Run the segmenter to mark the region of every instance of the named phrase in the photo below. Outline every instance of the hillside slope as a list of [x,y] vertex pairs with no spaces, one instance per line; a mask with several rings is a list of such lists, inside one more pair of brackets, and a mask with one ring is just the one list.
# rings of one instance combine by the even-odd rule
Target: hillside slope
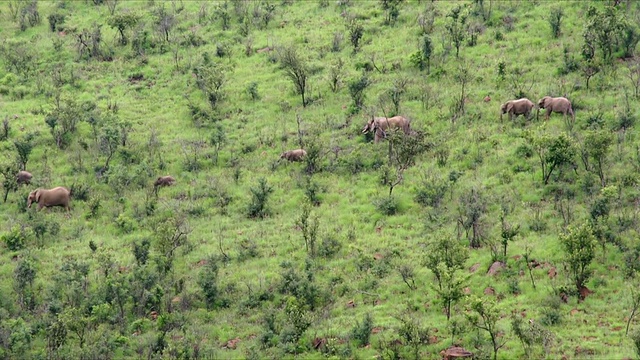
[[[439,358],[442,351],[456,344],[474,353],[477,358],[630,358],[640,337],[633,309],[640,255],[638,214],[640,151],[637,127],[640,63],[635,56],[640,5],[632,2],[572,1],[557,3],[538,1],[247,1],[225,2],[95,0],[91,1],[0,1],[0,169],[7,198],[0,206],[0,356],[8,358],[319,358]],[[576,119],[558,114],[511,118],[499,110],[506,101],[526,97],[536,104],[545,95],[570,99]],[[396,115],[409,118],[413,132],[409,137],[393,131],[379,144],[361,130],[370,118]],[[30,191],[60,186],[72,189],[70,213],[58,207],[38,211],[26,206]],[[302,147],[308,152],[304,162],[280,160],[281,152]],[[31,185],[17,185],[14,177],[19,169],[33,173]],[[169,174],[177,180],[173,186],[153,188],[154,180]]]

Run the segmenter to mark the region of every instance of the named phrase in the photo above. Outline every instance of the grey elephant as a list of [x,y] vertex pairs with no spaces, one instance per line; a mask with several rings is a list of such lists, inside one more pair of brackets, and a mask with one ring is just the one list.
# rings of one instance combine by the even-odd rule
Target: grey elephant
[[509,120],[511,120],[515,117],[522,115],[528,120],[531,114],[531,110],[536,106],[533,102],[526,98],[520,98],[522,99],[512,100],[508,101],[501,105],[501,112],[500,119],[502,122],[503,114],[508,113],[509,115]]
[[307,154],[307,152],[303,149],[295,149],[293,150],[289,150],[284,152],[280,155],[280,159],[285,159],[291,162],[300,162],[304,160],[304,158]]
[[70,201],[70,191],[64,187],[56,187],[52,189],[43,189],[39,188],[31,192],[28,197],[27,202],[27,206],[29,209],[34,201],[38,203],[38,211],[44,207],[62,206],[68,211],[70,211],[69,203]]
[[157,197],[158,194],[158,188],[163,187],[171,186],[175,184],[177,180],[173,177],[169,175],[165,176],[162,176],[157,178],[153,185],[154,185],[154,192]]
[[162,187],[171,186],[175,184],[176,180],[175,178],[169,175],[170,176],[164,176],[158,177],[156,181],[154,182],[154,186],[155,188]]
[[16,176],[16,181],[18,185],[27,184],[27,185],[31,183],[32,178],[32,174],[30,172],[24,171],[19,171]]
[[374,142],[376,143],[385,138],[388,131],[392,129],[400,129],[407,135],[411,134],[410,122],[407,118],[400,116],[389,117],[391,118],[383,117],[375,117],[368,121],[364,127],[362,131],[363,135],[369,132],[374,132]]
[[545,120],[548,120],[551,113],[554,112],[563,114],[566,119],[567,114],[571,116],[573,121],[575,121],[575,116],[571,103],[567,98],[563,97],[554,97],[546,96],[539,100],[538,104],[539,108],[535,118],[537,118],[539,114],[539,109],[546,109]]

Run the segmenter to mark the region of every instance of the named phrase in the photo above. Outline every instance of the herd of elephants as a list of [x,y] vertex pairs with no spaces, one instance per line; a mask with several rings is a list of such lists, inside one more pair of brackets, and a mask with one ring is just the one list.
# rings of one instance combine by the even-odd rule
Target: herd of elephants
[[[30,208],[33,202],[38,203],[38,210],[47,207],[61,206],[70,211],[71,192],[66,187],[57,187],[50,189],[39,188],[29,193],[26,206]],[[362,131],[365,134],[370,132],[374,134],[374,142],[376,143],[384,139],[388,131],[399,130],[408,135],[411,134],[410,121],[406,118],[400,115],[392,117],[374,117],[366,123]],[[546,109],[545,119],[548,119],[552,112],[561,113],[566,117],[568,115],[575,119],[575,115],[570,100],[564,97],[555,97],[545,96],[537,102],[538,109]],[[520,115],[530,118],[532,110],[537,106],[532,101],[526,98],[510,100],[501,105],[501,116],[508,113],[510,120]],[[302,162],[307,153],[304,149],[295,149],[283,152],[279,158],[292,162]],[[158,188],[173,185],[177,180],[173,177],[169,175],[158,177],[154,184],[154,189],[157,193]],[[19,185],[30,184],[33,175],[26,171],[19,171],[15,178]]]

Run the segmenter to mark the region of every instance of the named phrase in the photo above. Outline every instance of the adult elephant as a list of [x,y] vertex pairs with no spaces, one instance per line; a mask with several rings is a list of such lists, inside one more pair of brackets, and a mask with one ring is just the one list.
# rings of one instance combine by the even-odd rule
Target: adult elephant
[[70,211],[69,203],[70,201],[70,191],[64,187],[58,187],[51,189],[43,189],[39,188],[33,191],[29,194],[27,204],[29,209],[34,201],[38,203],[38,211],[44,207],[62,206],[68,211]]
[[285,159],[289,161],[290,162],[300,162],[304,160],[304,158],[307,154],[307,152],[303,149],[296,149],[292,150],[289,150],[284,152],[280,155],[280,159]]
[[400,116],[389,117],[391,118],[383,117],[375,117],[368,121],[364,127],[361,133],[365,134],[371,131],[375,133],[374,142],[377,143],[382,139],[386,137],[386,133],[391,129],[400,129],[407,135],[411,134],[410,124],[410,120],[404,117]]
[[536,117],[537,119],[539,114],[539,109],[546,109],[545,120],[548,120],[551,113],[554,112],[563,114],[566,119],[567,114],[571,116],[573,121],[575,121],[575,116],[571,103],[567,98],[563,97],[554,97],[546,96],[539,100],[538,104],[539,108]]
[[531,110],[536,106],[533,102],[526,98],[520,98],[522,99],[512,100],[508,101],[501,105],[501,112],[500,119],[502,122],[503,114],[508,113],[509,115],[509,120],[511,120],[515,117],[522,115],[528,120],[531,114]]

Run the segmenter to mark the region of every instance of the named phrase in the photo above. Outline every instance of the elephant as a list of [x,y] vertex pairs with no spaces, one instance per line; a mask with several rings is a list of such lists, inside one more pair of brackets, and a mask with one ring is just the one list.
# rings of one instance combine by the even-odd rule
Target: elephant
[[32,174],[26,171],[19,171],[16,176],[16,181],[18,185],[27,184],[28,186],[31,182],[32,178]]
[[537,118],[539,114],[539,109],[546,109],[545,120],[548,120],[551,113],[553,112],[562,113],[566,119],[567,114],[571,116],[573,121],[575,121],[575,116],[570,100],[564,97],[558,97],[554,98],[549,96],[546,96],[539,100],[538,104],[539,108],[537,112],[536,117]]
[[531,114],[531,110],[536,106],[533,102],[526,98],[522,98],[515,100],[510,100],[501,105],[501,110],[500,119],[502,122],[503,114],[508,113],[509,115],[509,120],[511,120],[515,117],[522,115],[528,120]]
[[175,184],[176,180],[174,177],[170,176],[161,176],[154,182],[154,186],[155,188],[160,187],[171,186]]
[[307,152],[303,149],[295,149],[293,150],[289,150],[284,152],[280,155],[280,159],[285,159],[291,162],[301,162],[307,154]]
[[393,128],[400,129],[407,135],[411,134],[410,124],[410,120],[404,117],[400,116],[389,117],[391,118],[383,117],[375,117],[368,121],[364,127],[361,133],[365,134],[371,131],[375,133],[374,142],[377,143],[382,139],[386,137],[386,132]]
[[58,187],[51,189],[43,189],[39,188],[31,192],[28,197],[27,206],[29,209],[34,201],[38,203],[38,211],[44,207],[63,206],[69,213],[70,209],[69,205],[70,197],[70,191],[64,187]]

